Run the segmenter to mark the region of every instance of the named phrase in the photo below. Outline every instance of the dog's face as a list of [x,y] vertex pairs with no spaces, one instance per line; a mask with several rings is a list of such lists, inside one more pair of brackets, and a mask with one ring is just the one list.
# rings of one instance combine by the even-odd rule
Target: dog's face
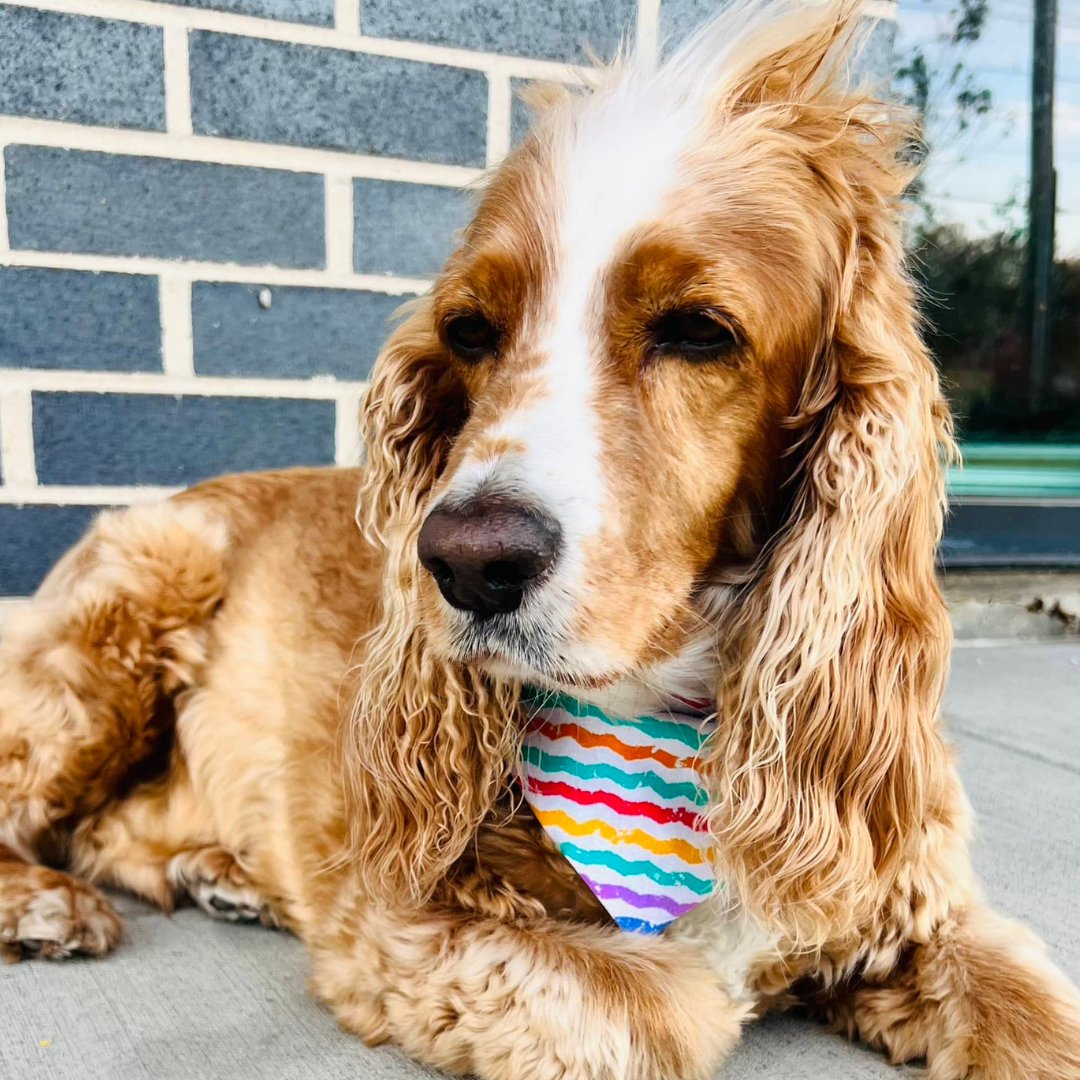
[[919,337],[914,291],[905,272],[898,202],[910,178],[911,127],[887,105],[851,86],[852,56],[863,19],[856,3],[726,4],[715,22],[657,66],[634,56],[601,76],[595,95],[553,103],[537,131],[495,174],[461,248],[434,289],[392,335],[375,368],[363,418],[368,465],[361,483],[357,520],[383,565],[382,615],[366,646],[348,743],[359,775],[360,858],[370,888],[427,896],[471,843],[504,786],[521,718],[516,674],[623,710],[659,692],[686,695],[689,670],[705,668],[722,719],[702,762],[717,798],[708,815],[739,899],[810,950],[869,923],[923,834],[938,766],[929,764],[949,647],[949,623],[934,573],[952,431],[932,360]]
[[578,687],[598,687],[665,662],[703,625],[697,601],[723,567],[752,557],[771,518],[788,439],[784,422],[796,407],[810,361],[819,350],[840,267],[840,231],[830,219],[827,193],[797,149],[749,114],[720,123],[603,95],[556,105],[538,132],[494,176],[460,250],[436,285],[429,314],[442,357],[464,389],[466,417],[431,496],[418,554],[428,571],[421,593],[429,634],[440,652],[496,671]]

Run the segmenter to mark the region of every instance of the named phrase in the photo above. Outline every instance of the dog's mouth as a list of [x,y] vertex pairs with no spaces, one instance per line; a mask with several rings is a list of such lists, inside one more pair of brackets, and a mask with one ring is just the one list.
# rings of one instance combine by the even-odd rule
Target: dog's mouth
[[624,673],[610,669],[596,670],[585,662],[583,655],[589,648],[583,643],[577,645],[559,640],[549,631],[522,626],[520,620],[512,616],[498,615],[481,621],[471,620],[455,629],[449,644],[450,657],[460,662],[476,664],[494,677],[514,679],[560,691],[594,691],[606,689],[620,680]]
[[576,673],[568,670],[544,669],[518,663],[499,656],[477,657],[478,664],[491,675],[501,678],[515,679],[550,690],[568,692],[595,692],[607,689],[619,682],[623,675],[614,672],[600,675]]

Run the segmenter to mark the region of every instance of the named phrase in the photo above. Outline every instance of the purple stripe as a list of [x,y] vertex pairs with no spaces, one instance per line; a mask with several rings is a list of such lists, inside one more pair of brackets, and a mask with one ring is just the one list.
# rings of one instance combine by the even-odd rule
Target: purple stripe
[[666,911],[674,917],[684,914],[697,906],[695,902],[681,903],[666,896],[639,893],[623,886],[598,883],[585,874],[580,874],[591,890],[601,901],[608,899],[617,899],[639,908],[654,908]]

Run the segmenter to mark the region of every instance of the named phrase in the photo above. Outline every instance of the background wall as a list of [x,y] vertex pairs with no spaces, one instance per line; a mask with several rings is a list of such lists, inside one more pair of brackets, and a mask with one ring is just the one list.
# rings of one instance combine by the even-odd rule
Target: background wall
[[[624,32],[653,45],[682,35],[719,5],[716,0],[328,0],[13,0],[0,11],[0,596],[26,596],[99,508],[153,497],[223,471],[356,461],[355,404],[392,312],[402,298],[425,289],[468,215],[467,187],[527,129],[528,117],[513,92],[529,79],[567,80],[590,48],[608,56]],[[881,24],[866,62],[886,70],[893,25]],[[867,11],[891,19],[892,4],[878,0]]]

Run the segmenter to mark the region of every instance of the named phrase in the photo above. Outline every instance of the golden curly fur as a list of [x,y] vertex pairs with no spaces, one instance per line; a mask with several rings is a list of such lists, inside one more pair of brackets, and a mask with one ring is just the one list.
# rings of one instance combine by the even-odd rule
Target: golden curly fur
[[[381,354],[364,407],[366,467],[224,478],[157,505],[104,514],[5,630],[0,648],[0,946],[8,957],[104,952],[117,944],[120,923],[93,883],[125,887],[167,908],[188,895],[212,913],[283,923],[303,938],[314,960],[313,989],[347,1028],[371,1043],[392,1041],[429,1064],[491,1080],[690,1080],[712,1076],[749,1015],[801,1001],[898,1061],[925,1059],[931,1080],[1059,1080],[1080,1076],[1080,998],[1028,934],[985,910],[967,862],[968,809],[937,721],[951,640],[934,572],[951,427],[903,268],[898,200],[908,180],[905,124],[842,77],[856,19],[849,4],[742,0],[661,68],[628,57],[587,93],[549,94],[537,130],[490,178],[475,220],[430,296],[415,302]],[[702,906],[657,940],[621,934],[513,797],[510,776],[519,730],[519,679],[527,677],[612,704],[712,680],[721,719],[706,760],[724,902]],[[543,618],[503,641],[481,635],[445,603],[416,558],[417,534],[434,502],[518,468],[517,480],[574,488],[562,511],[576,577],[558,577]],[[731,327],[732,349],[719,364],[691,364],[646,356],[649,319],[685,303],[706,306]],[[554,399],[587,427],[566,470],[522,470]],[[447,345],[447,320],[478,309],[503,332],[499,360],[463,363]],[[583,339],[602,360],[581,392],[570,362]],[[631,176],[641,137],[655,153]]]

